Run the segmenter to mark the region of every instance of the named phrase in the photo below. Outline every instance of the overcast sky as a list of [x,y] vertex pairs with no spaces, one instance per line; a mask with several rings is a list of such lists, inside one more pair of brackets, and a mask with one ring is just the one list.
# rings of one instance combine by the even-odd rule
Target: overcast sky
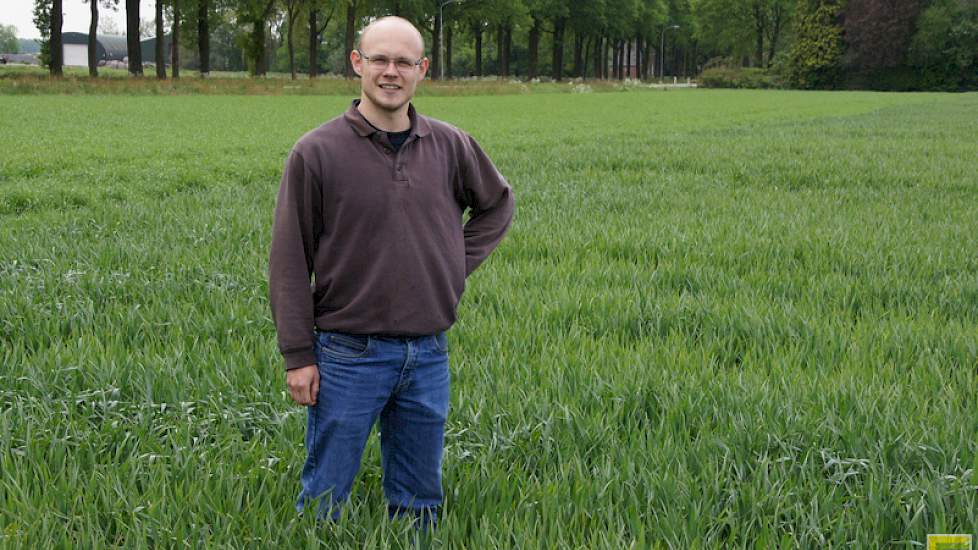
[[[40,33],[33,24],[33,0],[0,0],[0,23],[16,26],[18,38],[40,38]],[[87,34],[90,22],[90,6],[81,0],[63,0],[63,32],[81,32]],[[114,12],[100,6],[99,14],[100,32],[105,28],[103,24],[106,19],[112,19],[119,30],[124,34],[126,26],[125,21],[124,3],[120,2],[121,6]],[[155,0],[141,0],[140,9],[140,17],[144,20],[155,20]]]

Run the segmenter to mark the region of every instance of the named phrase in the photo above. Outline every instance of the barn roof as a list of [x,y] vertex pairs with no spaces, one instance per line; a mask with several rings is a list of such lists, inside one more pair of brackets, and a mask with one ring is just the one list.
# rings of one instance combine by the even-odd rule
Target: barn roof
[[[104,52],[104,56],[100,55],[101,59],[112,60],[121,60],[127,56],[127,42],[125,36],[107,35],[96,35],[96,40],[98,44],[99,55]],[[88,44],[88,33],[66,32],[63,35],[63,44]]]

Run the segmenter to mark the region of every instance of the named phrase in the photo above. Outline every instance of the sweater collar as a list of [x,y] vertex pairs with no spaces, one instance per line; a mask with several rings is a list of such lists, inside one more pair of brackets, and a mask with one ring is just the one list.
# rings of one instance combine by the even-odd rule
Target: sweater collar
[[[360,99],[355,99],[345,113],[344,118],[357,133],[362,137],[366,137],[380,131],[367,121],[365,117],[358,111],[357,107],[360,103]],[[430,133],[430,125],[424,117],[417,114],[413,104],[409,104],[408,115],[411,126],[411,135],[415,135],[419,137],[424,137]]]

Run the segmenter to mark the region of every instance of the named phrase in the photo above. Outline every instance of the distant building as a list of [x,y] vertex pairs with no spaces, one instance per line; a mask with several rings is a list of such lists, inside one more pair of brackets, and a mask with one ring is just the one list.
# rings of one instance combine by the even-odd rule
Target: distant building
[[[63,37],[64,66],[88,67],[88,33],[64,32]],[[127,44],[125,36],[102,35],[96,35],[96,59],[99,65],[112,60],[122,61],[127,55]]]
[[[126,36],[113,35],[96,35],[96,59],[99,65],[115,61],[120,62],[127,61],[128,53]],[[64,66],[88,67],[88,34],[75,32],[63,32]],[[156,37],[141,40],[140,45],[142,62],[152,64],[155,60],[155,51]],[[169,65],[171,40],[169,36],[164,36],[164,46],[168,63]]]

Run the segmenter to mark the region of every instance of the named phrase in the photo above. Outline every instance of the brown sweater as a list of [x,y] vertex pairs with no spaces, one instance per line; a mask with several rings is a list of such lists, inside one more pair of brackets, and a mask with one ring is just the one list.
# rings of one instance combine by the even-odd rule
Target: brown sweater
[[[419,115],[410,106],[411,135],[396,153],[384,133],[371,126],[356,109],[357,100],[344,115],[326,123],[300,138],[288,156],[280,185],[272,235],[269,270],[270,301],[280,349],[288,370],[314,364],[313,328],[360,334],[415,336],[432,334],[448,329],[456,320],[456,309],[468,275],[481,264],[502,239],[511,222],[514,206],[511,188],[476,142],[466,133],[446,123]],[[471,218],[462,226],[462,215],[467,208]]]

